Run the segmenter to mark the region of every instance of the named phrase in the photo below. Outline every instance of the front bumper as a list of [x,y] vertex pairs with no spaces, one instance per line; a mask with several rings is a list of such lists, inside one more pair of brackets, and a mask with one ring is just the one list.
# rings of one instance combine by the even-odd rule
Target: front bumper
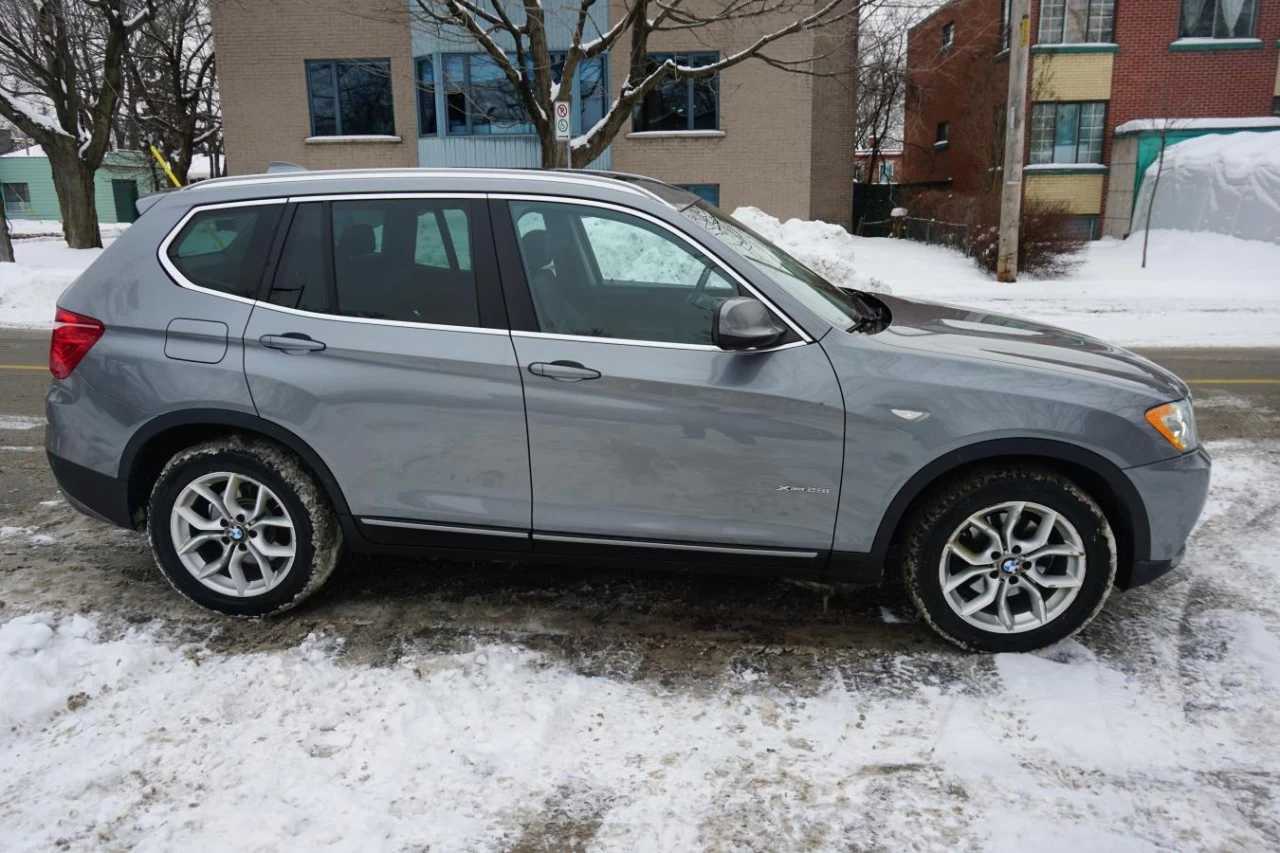
[[1126,589],[1153,581],[1177,567],[1185,555],[1186,541],[1200,516],[1208,496],[1212,462],[1203,447],[1189,453],[1153,464],[1127,469],[1123,471],[1138,491],[1144,505],[1149,534],[1134,543],[1132,564],[1117,576],[1117,586]]
[[109,476],[69,461],[52,453],[47,453],[48,459],[56,482],[71,506],[83,513],[118,526],[131,528],[135,526],[129,511],[129,482]]

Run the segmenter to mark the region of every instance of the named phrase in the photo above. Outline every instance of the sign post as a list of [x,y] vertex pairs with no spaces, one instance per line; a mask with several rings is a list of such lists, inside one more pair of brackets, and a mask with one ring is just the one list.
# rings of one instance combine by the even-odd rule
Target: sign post
[[572,169],[571,128],[571,103],[567,101],[556,101],[554,105],[554,113],[556,140],[566,142],[566,167]]

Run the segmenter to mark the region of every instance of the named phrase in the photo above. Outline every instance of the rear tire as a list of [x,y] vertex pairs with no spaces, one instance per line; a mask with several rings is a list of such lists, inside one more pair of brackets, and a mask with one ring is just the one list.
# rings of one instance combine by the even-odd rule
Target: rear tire
[[909,521],[901,566],[908,593],[921,616],[938,634],[964,649],[992,652],[1022,652],[1041,648],[1071,636],[1086,626],[1100,611],[1115,581],[1117,548],[1107,518],[1097,503],[1067,477],[1047,469],[1012,465],[978,470],[946,485],[924,503]]
[[264,616],[282,612],[299,604],[325,582],[338,562],[342,541],[341,529],[326,496],[295,456],[270,442],[233,436],[203,443],[179,452],[167,463],[153,487],[148,508],[148,533],[158,568],[179,592],[202,607],[232,616]]

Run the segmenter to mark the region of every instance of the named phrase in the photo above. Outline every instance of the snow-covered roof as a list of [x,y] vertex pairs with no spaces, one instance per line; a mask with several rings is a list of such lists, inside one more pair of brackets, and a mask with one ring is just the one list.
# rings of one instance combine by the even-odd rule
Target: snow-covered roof
[[1236,118],[1168,118],[1130,120],[1117,126],[1115,130],[1115,134],[1123,134],[1164,130],[1176,131],[1181,130],[1250,129],[1280,128],[1280,117],[1240,117]]
[[0,155],[0,157],[21,157],[25,156],[36,157],[46,157],[45,153],[40,145],[32,145],[25,148],[17,149]]

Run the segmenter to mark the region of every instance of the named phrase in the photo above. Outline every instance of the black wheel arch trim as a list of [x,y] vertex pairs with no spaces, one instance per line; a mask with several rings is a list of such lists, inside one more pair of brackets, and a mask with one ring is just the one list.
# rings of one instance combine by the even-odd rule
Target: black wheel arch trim
[[151,440],[175,428],[194,426],[211,426],[246,430],[261,434],[280,443],[301,458],[316,476],[338,515],[343,518],[351,514],[340,487],[326,463],[308,444],[288,429],[252,413],[241,411],[213,408],[199,408],[161,414],[139,427],[127,444],[121,457],[117,476],[123,480],[133,481],[139,456]]
[[1077,445],[1051,439],[1023,438],[1010,438],[984,441],[952,450],[928,463],[908,479],[893,498],[882,518],[873,542],[872,553],[885,556],[891,547],[893,538],[910,507],[929,487],[954,471],[976,462],[1014,457],[1037,457],[1063,462],[1086,469],[1097,476],[1110,490],[1132,534],[1131,553],[1120,555],[1123,561],[1145,561],[1149,558],[1151,537],[1149,520],[1144,502],[1136,487],[1118,466],[1097,453]]

